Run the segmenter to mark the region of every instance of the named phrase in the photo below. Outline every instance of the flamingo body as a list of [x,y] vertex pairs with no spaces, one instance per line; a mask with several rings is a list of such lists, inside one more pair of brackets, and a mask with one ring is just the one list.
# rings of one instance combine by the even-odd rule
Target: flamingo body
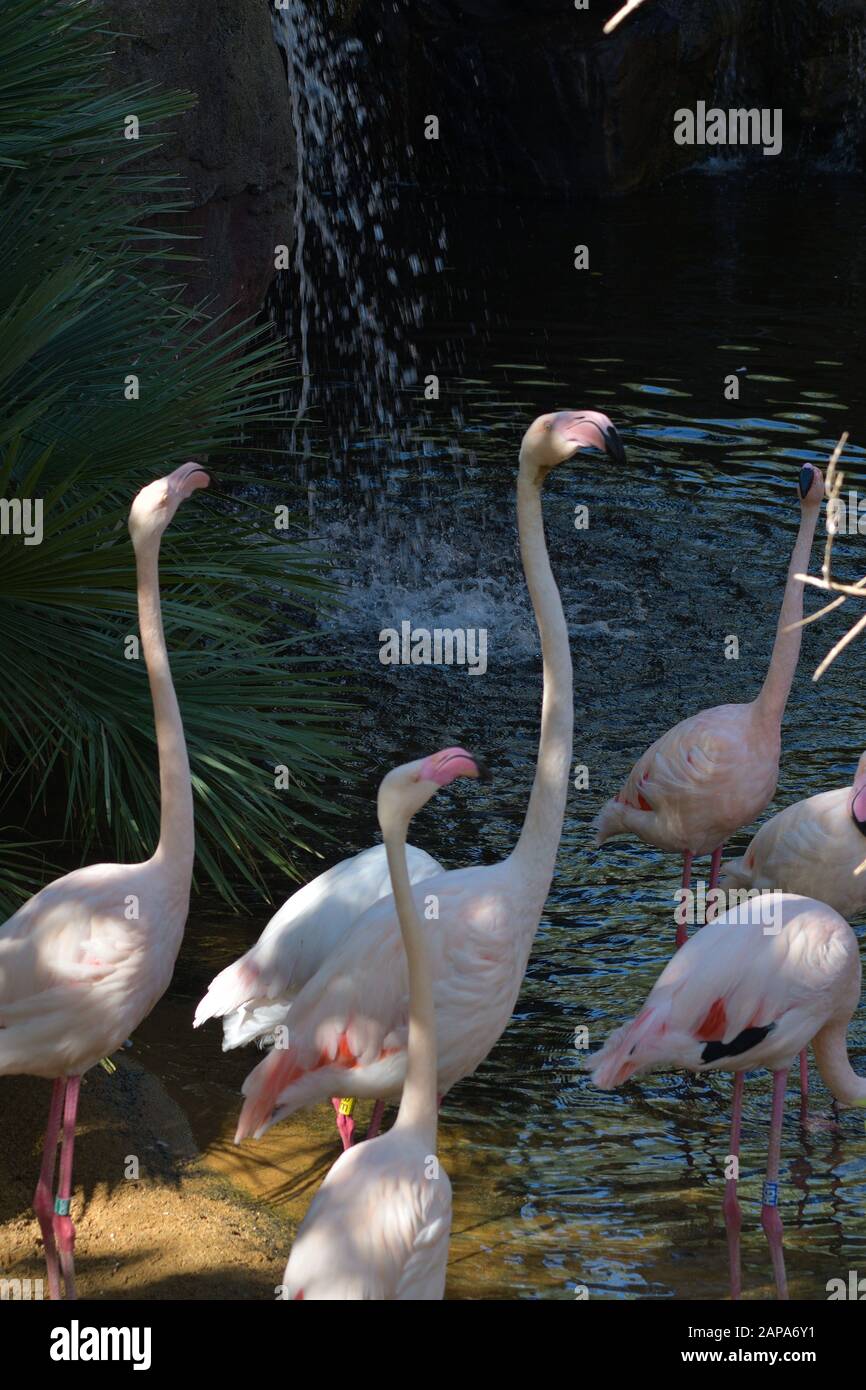
[[451,1191],[448,1176],[442,1168],[432,1179],[430,1146],[409,1131],[394,1130],[344,1152],[329,1171],[300,1228],[283,1277],[286,1299],[423,1301],[443,1298],[451,1221]]
[[[170,982],[188,911],[189,879],[166,877],[157,858],[138,865],[101,864],[80,868],[48,885],[26,903],[0,929],[0,1074],[26,1074],[49,1078],[82,1074],[122,1045],[158,1001]],[[134,899],[138,906],[138,917],[129,917]]]
[[755,820],[772,799],[777,784],[781,743],[778,724],[766,718],[757,702],[719,706],[693,715],[662,735],[638,760],[618,794],[604,805],[596,821],[597,845],[622,836],[636,837],[660,849],[700,855],[715,851],[736,829]]
[[[229,1050],[272,1033],[277,1026],[287,1025],[292,1000],[344,941],[368,908],[392,892],[384,845],[375,845],[352,857],[344,859],[292,894],[268,923],[257,942],[247,953],[216,976],[195,1012],[194,1027],[215,1016],[223,1016],[223,1050]],[[442,871],[441,865],[423,850],[407,845],[407,864],[413,884]]]
[[[405,1076],[408,1017],[408,975],[393,898],[385,898],[373,905],[292,1003],[288,1016],[290,1047],[273,1050],[249,1075],[243,1087],[246,1098],[235,1137],[260,1136],[272,1124],[311,1102],[337,1095],[387,1099],[399,1098]],[[424,923],[436,1012],[438,1044],[438,1092],[443,1095],[478,1066],[504,1031],[519,992],[540,909],[516,878],[509,859],[497,865],[442,872],[413,886],[413,899],[422,921],[429,902],[435,899],[439,916]]]
[[737,888],[780,891],[810,895],[832,907],[848,920],[866,910],[866,873],[855,876],[855,871],[866,858],[866,839],[851,814],[852,787],[823,792],[788,806],[761,826],[742,857],[723,863],[719,886],[726,891]]
[[[665,967],[638,1017],[613,1034],[588,1064],[596,1085],[603,1089],[616,1088],[632,1076],[652,1069],[683,1068],[697,1072],[712,1070],[742,1071],[761,1066],[777,1072],[787,1070],[795,1056],[831,1024],[844,1029],[859,1001],[861,972],[857,938],[846,921],[826,904],[794,894],[772,894],[722,914],[690,938]],[[768,908],[772,897],[774,914],[772,927],[756,919],[756,901]],[[840,1100],[855,1103],[832,1087]]]

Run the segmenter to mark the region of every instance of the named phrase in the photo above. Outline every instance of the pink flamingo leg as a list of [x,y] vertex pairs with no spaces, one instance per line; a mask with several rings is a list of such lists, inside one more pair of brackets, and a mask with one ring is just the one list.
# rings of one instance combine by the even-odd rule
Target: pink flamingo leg
[[73,1162],[76,1121],[81,1081],[80,1075],[68,1078],[64,1103],[63,1132],[58,1190],[54,1206],[53,1229],[59,1253],[67,1299],[76,1299],[74,1263],[75,1228],[69,1212],[71,1203]]
[[366,1140],[376,1137],[380,1131],[382,1119],[385,1108],[385,1102],[381,1100],[376,1100],[369,1127],[365,1136]]
[[[723,1209],[727,1233],[730,1275],[731,1298],[736,1301],[741,1295],[740,1234],[741,1226],[741,1209],[738,1200],[738,1177],[726,1179]],[[729,1156],[735,1159],[738,1169],[744,1083],[744,1072],[737,1072],[734,1079]]]
[[708,891],[711,891],[717,887],[719,881],[722,858],[724,850],[724,844],[715,850],[712,855]]
[[38,1220],[42,1236],[47,1267],[50,1299],[58,1302],[61,1298],[59,1268],[52,1219],[54,1207],[53,1192],[57,1142],[59,1134],[66,1082],[66,1078],[57,1078],[53,1083],[49,1114],[44,1143],[41,1169],[33,1201],[33,1208]]
[[767,1175],[763,1195],[761,1222],[769,1243],[778,1298],[784,1301],[788,1296],[782,1237],[783,1227],[778,1208],[779,1174],[782,1126],[788,1069],[773,1072],[773,1098],[768,1155]]
[[354,1139],[355,1122],[351,1114],[344,1114],[341,1109],[343,1102],[341,1097],[331,1097],[332,1103],[336,1113],[336,1124],[343,1146],[344,1151],[353,1145]]
[[[687,910],[684,900],[676,912],[676,946],[678,950],[687,940],[686,914]],[[692,853],[687,851],[683,856],[683,870],[681,886],[683,890],[689,890],[691,879],[691,872],[693,857]]]

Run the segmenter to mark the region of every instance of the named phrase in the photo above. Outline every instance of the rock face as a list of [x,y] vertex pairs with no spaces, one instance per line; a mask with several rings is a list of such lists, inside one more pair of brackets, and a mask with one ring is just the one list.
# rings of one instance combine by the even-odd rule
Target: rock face
[[[866,123],[866,0],[665,0],[650,0],[608,40],[601,35],[602,21],[618,7],[618,0],[588,0],[588,10],[577,10],[566,0],[416,0],[395,10],[392,0],[360,0],[350,16],[344,5],[337,26],[359,35],[372,57],[379,89],[390,101],[389,128],[414,149],[414,174],[424,187],[481,192],[540,193],[623,192],[645,186],[694,162],[696,151],[673,142],[673,111],[704,101],[710,105],[783,108],[786,149],[819,156],[840,133],[853,146],[862,146]],[[440,140],[424,140],[424,119],[431,114],[440,118]]]
[[115,69],[118,82],[151,81],[197,93],[196,109],[174,120],[168,141],[151,158],[155,167],[180,175],[192,204],[190,212],[172,217],[171,223],[201,239],[193,249],[203,262],[185,269],[191,299],[213,296],[219,308],[231,307],[235,319],[258,311],[274,272],[274,246],[291,243],[293,201],[296,171],[294,139],[284,64],[272,34],[269,5],[260,0],[103,0],[102,6],[117,31]]
[[[600,32],[619,0],[588,0],[588,9],[575,9],[570,0],[304,0],[328,23],[335,43],[361,40],[360,95],[370,115],[370,157],[387,148],[389,166],[427,190],[543,195],[629,192],[652,184],[694,162],[699,151],[673,141],[673,112],[696,105],[783,108],[784,152],[805,160],[843,151],[853,167],[866,142],[866,0],[650,0],[608,40]],[[238,316],[258,308],[274,272],[274,246],[291,243],[296,165],[284,60],[272,34],[272,0],[103,0],[114,25],[128,36],[117,39],[117,79],[154,80],[198,93],[197,110],[175,121],[175,132],[157,157],[162,168],[181,174],[194,202],[185,226],[200,236],[204,265],[193,272],[192,294],[214,293],[221,305],[236,304]],[[425,118],[434,114],[440,121],[440,139],[424,139]]]

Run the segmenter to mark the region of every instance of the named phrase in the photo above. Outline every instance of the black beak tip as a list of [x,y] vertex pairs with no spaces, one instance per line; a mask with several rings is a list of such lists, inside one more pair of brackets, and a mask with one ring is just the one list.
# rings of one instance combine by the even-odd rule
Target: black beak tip
[[609,453],[618,465],[624,465],[626,461],[626,453],[620,436],[614,425],[610,425],[604,432],[606,446]]
[[806,464],[801,468],[799,476],[799,488],[801,499],[805,499],[810,489],[815,476],[814,470],[810,465]]

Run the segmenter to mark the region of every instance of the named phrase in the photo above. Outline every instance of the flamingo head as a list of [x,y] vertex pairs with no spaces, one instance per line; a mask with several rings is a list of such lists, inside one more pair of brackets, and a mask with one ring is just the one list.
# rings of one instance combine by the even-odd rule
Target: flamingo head
[[814,464],[808,463],[801,467],[798,480],[798,488],[801,506],[804,510],[808,508],[819,507],[824,496],[824,480],[821,472]]
[[856,827],[862,835],[866,836],[866,752],[863,753],[859,761],[851,791],[849,802],[849,811]]
[[479,778],[485,776],[482,762],[461,747],[450,747],[422,759],[400,766],[387,774],[380,785],[378,797],[378,818],[383,834],[387,835],[390,828],[406,827],[414,815],[441,789],[460,777]]
[[605,450],[619,465],[625,462],[625,452],[618,432],[608,417],[597,411],[585,410],[581,411],[562,411],[539,416],[528,429],[523,439],[520,452],[521,467],[527,469],[535,482],[540,485],[551,470],[560,464],[572,460],[583,449]]
[[180,504],[197,489],[208,486],[210,479],[208,473],[196,462],[187,462],[168,475],[152,482],[141,489],[134,499],[129,514],[128,525],[134,544],[160,537],[171,521]]

